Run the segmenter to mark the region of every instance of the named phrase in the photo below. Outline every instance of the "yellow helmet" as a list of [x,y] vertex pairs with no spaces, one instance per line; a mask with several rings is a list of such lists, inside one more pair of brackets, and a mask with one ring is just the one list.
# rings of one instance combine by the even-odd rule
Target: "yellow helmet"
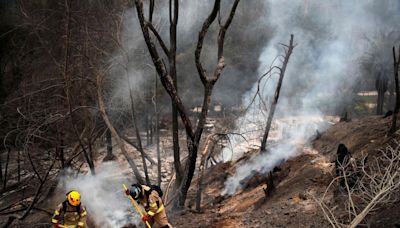
[[73,206],[77,206],[81,204],[80,203],[81,197],[79,192],[74,190],[73,190],[67,193],[67,198],[68,202]]

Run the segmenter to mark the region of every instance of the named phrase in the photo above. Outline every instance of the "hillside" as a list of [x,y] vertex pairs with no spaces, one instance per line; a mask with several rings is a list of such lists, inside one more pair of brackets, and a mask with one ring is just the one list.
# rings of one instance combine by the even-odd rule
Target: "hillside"
[[[280,167],[281,171],[274,173],[276,188],[270,197],[264,197],[265,178],[254,178],[250,186],[246,189],[228,198],[224,199],[219,195],[224,187],[224,181],[229,173],[234,172],[236,164],[232,163],[220,164],[207,171],[207,186],[203,199],[203,211],[199,213],[188,211],[172,217],[177,227],[329,227],[330,225],[324,217],[319,206],[314,199],[319,199],[322,195],[334,176],[334,162],[338,143],[344,143],[356,159],[365,154],[374,154],[378,149],[382,149],[394,139],[385,136],[390,123],[390,118],[385,119],[375,116],[338,123],[322,134],[320,138],[313,141],[310,145],[306,145],[302,148],[303,154],[288,161]],[[400,206],[387,205],[368,219],[372,227],[397,227],[400,223],[399,213]],[[337,203],[332,191],[329,197],[332,204]],[[336,208],[339,214],[343,214],[343,209]]]

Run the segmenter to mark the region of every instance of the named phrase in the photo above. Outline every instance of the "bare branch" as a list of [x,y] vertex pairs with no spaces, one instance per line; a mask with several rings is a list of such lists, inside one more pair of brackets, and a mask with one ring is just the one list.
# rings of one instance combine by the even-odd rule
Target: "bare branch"
[[197,46],[195,52],[195,60],[198,73],[203,84],[203,85],[207,84],[207,77],[206,72],[202,65],[201,60],[201,54],[205,37],[207,33],[209,28],[213,22],[216,18],[218,11],[219,13],[220,7],[220,0],[215,0],[213,8],[211,12],[204,22],[201,31],[199,32]]
[[145,23],[145,24],[155,36],[157,39],[166,56],[170,55],[169,54],[169,51],[165,44],[160,35],[155,28],[152,23],[148,22]]

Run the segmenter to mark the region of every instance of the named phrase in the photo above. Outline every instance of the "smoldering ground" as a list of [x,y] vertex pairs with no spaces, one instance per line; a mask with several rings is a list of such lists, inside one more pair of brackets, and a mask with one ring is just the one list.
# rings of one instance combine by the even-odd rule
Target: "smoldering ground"
[[[325,115],[339,114],[345,111],[354,96],[353,85],[363,77],[375,77],[375,75],[362,75],[363,70],[359,62],[365,53],[369,43],[364,37],[371,37],[378,32],[389,33],[397,30],[397,22],[400,18],[400,2],[391,0],[383,1],[342,1],[338,2],[309,0],[303,1],[268,1],[269,15],[264,19],[275,27],[273,40],[267,42],[259,59],[259,66],[258,75],[264,74],[269,68],[276,57],[284,53],[280,43],[287,43],[290,34],[294,34],[296,46],[290,60],[282,87],[277,109],[274,118],[274,128],[283,128],[288,133],[289,137],[282,138],[269,149],[269,153],[255,156],[247,163],[237,169],[235,175],[229,177],[225,185],[224,194],[232,194],[242,187],[240,181],[252,174],[253,171],[268,172],[281,160],[286,160],[297,154],[296,147],[291,146],[290,142],[300,139],[307,142],[317,131],[321,132],[328,127],[327,122],[322,120]],[[274,72],[261,82],[261,95],[252,101],[259,84],[255,84],[249,92],[243,96],[243,104],[248,104],[253,101],[245,115],[237,121],[237,131],[250,140],[246,141],[241,137],[236,137],[231,139],[232,146],[225,149],[224,154],[231,154],[233,149],[233,159],[244,153],[249,142],[259,145],[265,127],[268,112],[261,107],[259,97],[263,98],[266,102],[270,102],[275,91],[278,74]],[[280,120],[288,117],[297,118],[302,124],[298,127],[288,127]],[[278,139],[271,136],[269,143]],[[275,60],[274,64],[280,66],[280,62]],[[387,56],[391,54],[390,50],[386,50]],[[395,40],[389,46],[396,45]],[[390,66],[391,62],[385,64]]]

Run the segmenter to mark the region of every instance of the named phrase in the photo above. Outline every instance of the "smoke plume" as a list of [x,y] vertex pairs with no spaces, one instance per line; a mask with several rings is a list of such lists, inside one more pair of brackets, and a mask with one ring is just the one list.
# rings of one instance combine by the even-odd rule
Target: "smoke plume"
[[[399,16],[398,12],[400,5],[399,1],[318,1],[314,0],[296,1],[283,0],[285,1],[268,1],[269,15],[265,20],[267,24],[272,24],[274,28],[274,38],[266,44],[259,60],[259,75],[265,73],[269,68],[275,57],[284,52],[280,43],[287,43],[291,34],[295,34],[295,41],[297,45],[291,57],[282,87],[277,109],[274,117],[273,132],[269,139],[268,153],[254,156],[245,164],[237,168],[235,175],[227,179],[223,194],[232,194],[241,188],[241,181],[251,175],[254,171],[266,173],[282,162],[300,153],[295,146],[300,142],[304,145],[317,131],[321,132],[329,128],[329,123],[323,119],[326,114],[338,114],[346,110],[346,105],[350,102],[348,98],[352,96],[354,84],[359,76],[358,60],[365,52],[365,37],[380,31],[387,32],[396,28]],[[244,116],[237,121],[237,131],[249,140],[244,140],[240,137],[235,137],[231,139],[232,146],[227,148],[223,152],[225,159],[235,159],[248,150],[249,146],[259,146],[267,118],[266,111],[259,107],[261,102],[257,97]],[[273,74],[261,83],[262,92],[261,97],[270,102],[275,90],[278,75]],[[243,98],[243,105],[250,104],[258,87],[257,83]],[[280,62],[275,60],[275,65],[279,66]]]

